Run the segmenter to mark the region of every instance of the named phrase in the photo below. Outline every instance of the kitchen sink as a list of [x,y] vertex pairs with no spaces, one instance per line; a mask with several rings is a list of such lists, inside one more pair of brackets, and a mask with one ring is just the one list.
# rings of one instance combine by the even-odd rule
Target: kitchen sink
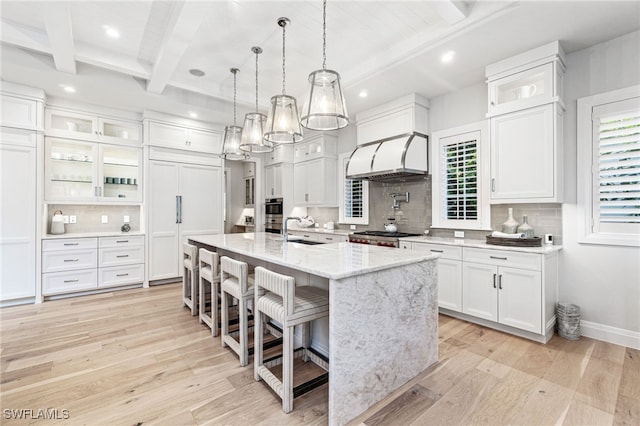
[[287,242],[291,242],[296,243],[307,245],[314,245],[323,244],[322,242],[309,240],[299,239],[288,239]]

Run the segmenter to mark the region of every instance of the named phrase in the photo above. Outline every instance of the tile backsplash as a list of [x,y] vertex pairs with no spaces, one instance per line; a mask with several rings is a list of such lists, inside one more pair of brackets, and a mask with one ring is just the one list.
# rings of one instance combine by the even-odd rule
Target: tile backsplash
[[[50,232],[51,217],[56,210],[61,210],[65,216],[70,215],[75,215],[77,220],[77,224],[65,224],[65,233],[72,233],[103,232],[115,232],[119,231],[124,222],[124,216],[128,215],[130,219],[130,223],[131,231],[140,231],[141,227],[140,214],[140,206],[134,205],[76,205],[66,204],[62,205],[50,204],[47,207],[47,233]],[[100,218],[104,215],[108,216],[108,224],[102,224]]]

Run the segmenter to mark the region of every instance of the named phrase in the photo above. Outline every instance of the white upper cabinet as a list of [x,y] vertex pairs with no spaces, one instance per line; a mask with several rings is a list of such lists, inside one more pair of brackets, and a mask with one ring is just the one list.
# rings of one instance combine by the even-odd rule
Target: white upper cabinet
[[123,120],[52,108],[47,108],[45,112],[45,117],[46,135],[71,139],[76,139],[88,141],[96,141],[133,146],[137,146],[141,145],[142,139],[142,126],[140,122]]
[[309,138],[301,143],[295,144],[294,153],[294,163],[293,196],[294,206],[317,206],[338,207],[337,190],[337,140],[335,136],[322,133]]
[[265,166],[269,166],[274,164],[283,163],[293,163],[294,150],[292,145],[276,145],[273,151],[265,154]]
[[564,52],[557,41],[488,66],[486,70],[489,95],[488,117],[490,122],[491,168],[491,203],[537,203],[562,202],[563,184],[561,167],[562,163],[563,115],[562,91],[564,68]]
[[178,149],[197,152],[203,152],[213,154],[218,154],[221,152],[222,132],[213,130],[206,130],[187,127],[171,124],[152,121],[147,121],[148,134],[145,143],[149,145]]
[[297,163],[319,158],[337,158],[337,137],[326,134],[320,134],[307,139],[303,142],[298,143],[294,145],[294,155],[293,162]]
[[142,202],[142,182],[141,163],[142,153],[141,148],[112,145],[53,138],[47,137],[45,143],[45,202],[68,202],[72,201],[95,202],[114,202],[137,203]]

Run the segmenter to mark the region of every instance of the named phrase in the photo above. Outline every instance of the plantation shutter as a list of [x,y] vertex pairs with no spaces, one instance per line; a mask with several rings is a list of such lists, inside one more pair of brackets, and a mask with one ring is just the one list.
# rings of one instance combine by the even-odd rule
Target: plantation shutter
[[478,220],[478,139],[473,139],[447,143],[441,151],[441,165],[442,198],[443,205],[442,211],[444,220]]
[[636,232],[640,226],[640,103],[638,98],[635,98],[594,107],[592,117],[594,142],[593,169],[593,232],[625,233]]
[[364,188],[363,181],[358,181],[349,179],[345,179],[344,194],[344,214],[345,218],[362,218],[364,214],[363,203],[364,193]]

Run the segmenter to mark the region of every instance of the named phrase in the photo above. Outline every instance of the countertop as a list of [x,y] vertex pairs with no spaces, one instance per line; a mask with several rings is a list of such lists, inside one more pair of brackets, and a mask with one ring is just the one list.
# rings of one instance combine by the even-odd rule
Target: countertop
[[354,231],[343,229],[337,229],[329,230],[324,228],[308,227],[307,228],[290,226],[288,229],[288,232],[296,231],[299,232],[319,233],[321,234],[348,235]]
[[140,236],[140,235],[144,236],[146,234],[144,232],[136,231],[125,232],[117,231],[112,231],[110,232],[98,232],[76,233],[54,234],[47,234],[42,236],[42,239],[65,239],[80,238],[103,237],[113,237]]
[[562,250],[562,245],[550,245],[552,246],[543,245],[540,247],[519,247],[507,246],[491,245],[481,240],[473,239],[448,238],[424,236],[418,236],[414,237],[410,237],[400,238],[400,241],[438,244],[449,245],[497,250],[522,252],[544,254],[548,254]]
[[284,242],[280,235],[260,232],[256,233],[201,235],[189,237],[192,241],[230,251],[260,260],[280,265],[330,279],[339,279],[392,268],[438,258],[438,256],[424,252],[400,250],[384,247],[369,245],[345,243],[333,243],[313,245],[306,245],[293,242]]

